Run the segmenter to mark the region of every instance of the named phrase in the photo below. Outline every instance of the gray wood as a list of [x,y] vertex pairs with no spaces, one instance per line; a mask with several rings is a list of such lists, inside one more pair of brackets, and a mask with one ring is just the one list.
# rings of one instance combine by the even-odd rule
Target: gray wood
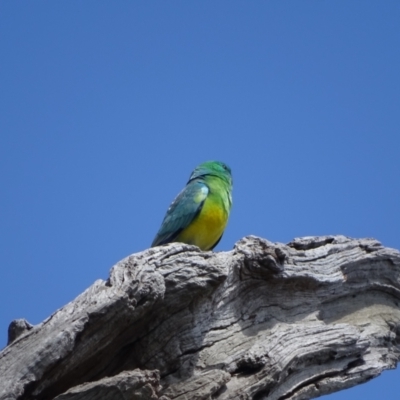
[[286,245],[251,236],[240,240],[230,252],[202,252],[196,247],[177,243],[154,248],[129,256],[114,266],[107,281],[98,280],[82,294],[38,325],[32,326],[24,320],[15,321],[10,328],[9,345],[0,352],[0,399],[50,399],[65,400],[92,399],[244,399],[308,399],[356,385],[379,375],[383,370],[395,367],[400,355],[400,252],[384,247],[375,239],[353,239],[342,236],[309,237],[296,239]]
[[156,394],[160,391],[159,384],[159,376],[158,371],[149,371],[137,369],[133,371],[125,371],[112,377],[104,378],[95,382],[87,383],[74,387],[66,392],[56,397],[55,400],[95,400],[99,399],[104,400],[157,400],[161,398]]

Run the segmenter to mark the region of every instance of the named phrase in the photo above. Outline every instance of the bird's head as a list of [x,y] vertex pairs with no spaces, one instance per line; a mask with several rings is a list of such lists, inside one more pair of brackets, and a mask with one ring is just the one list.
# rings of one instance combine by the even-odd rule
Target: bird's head
[[231,169],[224,163],[217,161],[207,161],[197,166],[192,173],[189,179],[189,182],[195,179],[212,175],[218,177],[230,185],[232,185],[232,180]]

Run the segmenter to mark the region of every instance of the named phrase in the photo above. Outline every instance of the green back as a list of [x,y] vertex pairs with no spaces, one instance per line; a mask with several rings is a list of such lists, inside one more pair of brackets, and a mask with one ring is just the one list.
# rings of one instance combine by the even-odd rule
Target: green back
[[203,205],[209,193],[210,189],[207,184],[207,180],[212,177],[217,177],[221,179],[221,185],[228,187],[229,193],[232,187],[231,169],[223,163],[214,161],[210,161],[201,164],[195,168],[190,177],[186,187],[182,190],[169,207],[159,230],[152,244],[152,247],[168,243],[173,242],[182,230],[186,228],[196,217],[201,211]]

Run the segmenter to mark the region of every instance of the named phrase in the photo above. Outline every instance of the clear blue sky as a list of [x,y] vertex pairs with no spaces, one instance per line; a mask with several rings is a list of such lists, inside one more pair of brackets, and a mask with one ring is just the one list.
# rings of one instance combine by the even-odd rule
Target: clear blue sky
[[[36,325],[100,278],[106,280],[111,266],[123,257],[148,248],[171,201],[185,183],[192,169],[203,160],[218,159],[231,166],[234,178],[234,204],[229,225],[217,251],[230,250],[239,238],[252,233],[281,243],[303,235],[343,234],[353,237],[375,237],[385,245],[400,249],[400,1],[173,1],[114,1],[73,1],[0,1],[0,265],[0,347],[5,345],[9,321],[23,317]],[[397,398],[400,391],[400,373],[396,369],[365,385],[328,396],[331,400]]]

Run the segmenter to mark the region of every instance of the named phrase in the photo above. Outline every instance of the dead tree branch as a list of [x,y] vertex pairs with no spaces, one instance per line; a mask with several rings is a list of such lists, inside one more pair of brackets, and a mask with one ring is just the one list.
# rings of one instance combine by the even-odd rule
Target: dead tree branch
[[400,252],[384,247],[374,239],[352,239],[340,236],[298,238],[285,246],[255,237],[247,237],[239,241],[231,252],[202,252],[196,247],[177,243],[150,249],[127,257],[112,268],[108,281],[97,281],[81,295],[38,325],[33,326],[22,320],[14,321],[10,327],[9,344],[0,354],[0,400],[38,400],[116,399],[120,398],[177,400],[190,399],[246,399],[259,400],[308,399],[353,386],[379,375],[383,370],[395,367],[400,355]]

